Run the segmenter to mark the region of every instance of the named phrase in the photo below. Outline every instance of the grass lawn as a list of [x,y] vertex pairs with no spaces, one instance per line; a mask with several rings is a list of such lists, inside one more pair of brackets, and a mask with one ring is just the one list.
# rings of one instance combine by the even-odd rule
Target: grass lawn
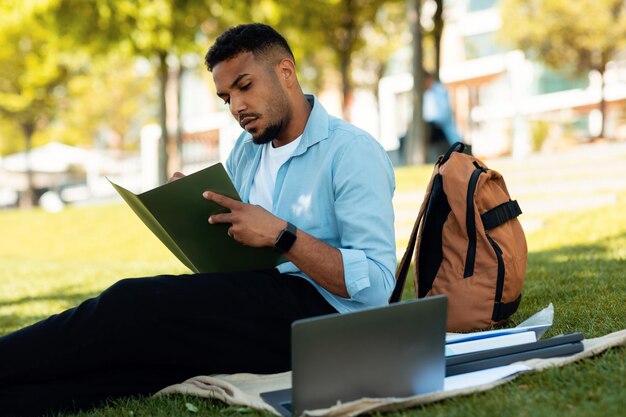
[[[183,273],[185,269],[138,220],[124,204],[67,209],[57,215],[37,210],[26,212],[0,211],[0,334],[4,334],[77,304],[84,299],[95,295],[120,278],[168,273]],[[551,302],[555,308],[555,321],[547,337],[567,332],[580,331],[587,337],[597,337],[626,327],[626,194],[620,193],[615,204],[597,209],[546,215],[544,227],[528,235],[529,251],[528,270],[523,302],[507,326],[514,326]],[[423,407],[385,414],[389,416],[487,416],[500,415],[531,416],[601,416],[621,415],[626,406],[626,349],[621,347],[584,361],[557,369],[522,376],[509,383],[484,393],[448,400]],[[77,415],[86,416],[170,416],[263,414],[252,410],[226,406],[220,403],[191,397],[171,397],[119,401],[109,407]],[[416,172],[403,168],[398,170],[398,190],[411,190],[410,182],[426,183],[431,169]]]

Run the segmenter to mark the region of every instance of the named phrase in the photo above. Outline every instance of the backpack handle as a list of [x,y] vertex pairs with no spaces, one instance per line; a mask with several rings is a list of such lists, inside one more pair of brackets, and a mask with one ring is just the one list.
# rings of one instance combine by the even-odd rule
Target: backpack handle
[[[427,203],[426,198],[423,202],[416,219],[404,254],[395,273],[396,283],[394,289],[389,299],[389,303],[395,303],[400,301],[404,288],[406,279],[410,266],[416,244],[420,224],[424,217]],[[430,187],[433,184],[429,184]]]
[[[424,200],[414,224],[405,252],[396,270],[395,279],[396,277],[396,284],[389,299],[389,303],[399,302],[403,292],[406,279],[415,248],[420,224],[424,217],[427,203],[427,199]],[[451,157],[452,153],[456,151],[461,153],[465,150],[466,146],[463,142],[455,142],[448,150],[444,156],[440,158],[436,165],[441,166]],[[427,193],[432,190],[432,177],[428,186]],[[413,267],[417,268],[417,264]]]
[[393,291],[389,299],[389,303],[395,303],[400,301],[404,288],[405,283],[415,248],[417,233],[424,213],[420,213],[414,224],[414,226],[407,247],[398,267],[396,271],[396,283]]
[[461,153],[464,152],[465,148],[466,147],[464,143],[460,142],[455,142],[448,150],[441,160],[438,163],[441,167],[451,156],[454,151]]

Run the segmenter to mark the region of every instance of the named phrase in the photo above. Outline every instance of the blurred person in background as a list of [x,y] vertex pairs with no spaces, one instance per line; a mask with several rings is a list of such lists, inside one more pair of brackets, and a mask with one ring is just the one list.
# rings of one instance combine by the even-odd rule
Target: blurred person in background
[[[463,140],[457,130],[452,109],[450,104],[448,92],[441,82],[436,79],[433,74],[423,69],[424,84],[423,85],[423,118],[425,123],[426,143],[426,162],[431,163],[436,162],[438,156],[444,154],[453,143]],[[406,131],[399,139],[399,152],[401,163],[404,163],[406,142],[410,128],[408,125]]]
[[431,72],[423,70],[424,78],[423,117],[427,125],[428,139],[428,149],[427,156],[428,162],[435,162],[438,156],[445,153],[451,145],[458,141],[463,141],[457,130],[451,106],[447,89],[434,76]]

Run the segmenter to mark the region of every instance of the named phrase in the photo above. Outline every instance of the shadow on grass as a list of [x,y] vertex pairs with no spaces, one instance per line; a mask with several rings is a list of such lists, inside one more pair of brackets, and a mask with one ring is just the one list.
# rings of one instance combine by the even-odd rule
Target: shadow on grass
[[626,292],[626,281],[623,276],[626,269],[626,259],[614,255],[615,249],[623,246],[626,241],[626,233],[593,244],[571,245],[529,254],[524,293],[526,305],[519,310],[553,304],[555,309],[554,325],[551,333],[555,334],[580,330],[587,337],[595,337],[626,328],[626,304],[623,299]]
[[84,292],[80,293],[76,292],[72,293],[66,293],[61,290],[48,294],[36,296],[28,296],[13,300],[6,300],[0,301],[0,308],[7,306],[17,306],[34,302],[61,302],[70,305],[77,305],[89,298],[97,296],[100,292],[96,291]]
[[[0,312],[3,308],[12,310],[16,308],[18,312],[13,312],[0,314],[0,335],[10,332],[29,325],[70,308],[77,306],[85,300],[98,295],[99,291],[94,291],[76,292],[76,286],[70,286],[72,287],[62,288],[50,293],[34,296],[28,296],[12,300],[4,300],[0,301]],[[48,303],[57,306],[54,308],[42,308],[37,306]]]
[[[626,328],[626,304],[624,299],[626,292],[626,260],[615,253],[617,248],[626,247],[626,232],[592,244],[566,245],[553,249],[529,253],[522,302],[517,312],[506,322],[500,324],[495,328],[516,326],[551,303],[554,305],[555,315],[552,328],[546,335],[547,337],[567,332],[583,332],[587,338],[600,336]],[[407,277],[403,300],[414,298],[413,265]]]

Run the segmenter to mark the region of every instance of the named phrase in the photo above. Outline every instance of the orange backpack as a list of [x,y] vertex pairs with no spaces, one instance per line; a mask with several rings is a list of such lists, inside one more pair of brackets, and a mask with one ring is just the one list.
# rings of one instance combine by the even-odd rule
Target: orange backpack
[[508,318],[516,311],[521,299],[521,291],[525,276],[527,257],[527,247],[524,233],[518,218],[521,213],[518,203],[511,200],[503,178],[498,172],[489,169],[477,158],[464,153],[465,145],[458,141],[437,161],[411,235],[407,249],[396,272],[396,285],[389,302],[396,302],[400,300],[413,253],[415,247],[414,278],[417,298],[440,294],[448,295],[448,331],[467,331],[487,328]]

